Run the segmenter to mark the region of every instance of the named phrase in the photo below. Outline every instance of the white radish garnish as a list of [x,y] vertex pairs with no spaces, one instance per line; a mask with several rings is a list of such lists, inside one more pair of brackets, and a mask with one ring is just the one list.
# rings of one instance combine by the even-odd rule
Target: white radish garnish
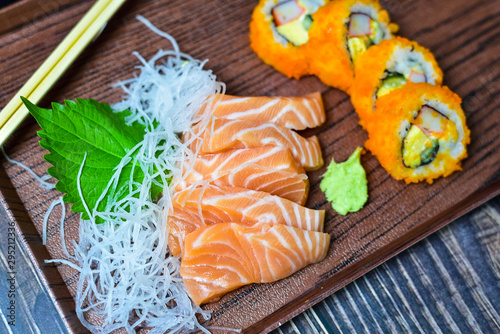
[[354,37],[367,36],[372,35],[371,22],[371,17],[365,14],[355,13],[350,15],[350,19],[349,30],[348,37]]
[[[200,121],[199,110],[203,107],[211,113],[213,96],[224,92],[224,85],[217,81],[211,71],[202,69],[205,63],[179,51],[176,41],[170,36],[158,30],[147,20],[139,16],[139,20],[155,32],[168,39],[173,45],[173,51],[160,51],[148,61],[135,52],[142,65],[137,68],[141,71],[132,78],[118,83],[126,93],[125,100],[115,105],[114,110],[128,109],[132,112],[126,121],[131,122],[138,121],[146,126],[146,132],[142,141],[122,159],[108,185],[108,190],[115,186],[123,168],[132,158],[145,175],[144,181],[137,185],[131,176],[129,183],[129,192],[119,201],[109,204],[103,212],[96,213],[92,208],[85,208],[92,221],[80,221],[79,243],[74,242],[75,254],[68,257],[72,260],[51,260],[47,262],[60,262],[71,266],[80,272],[76,296],[76,313],[83,324],[93,333],[110,333],[118,329],[135,334],[139,327],[147,327],[150,333],[209,332],[198,323],[197,315],[208,320],[210,314],[193,304],[179,275],[180,259],[169,254],[168,246],[167,214],[171,205],[171,189],[168,181],[174,178],[182,181],[186,162],[195,155],[179,137],[182,132],[189,131],[193,124]],[[163,187],[163,197],[158,200],[151,198],[150,190],[153,183]],[[79,186],[81,173],[86,164],[83,160],[77,180]],[[98,224],[94,222],[97,216],[105,222]],[[80,197],[85,205],[85,195],[80,190]],[[98,321],[89,322],[89,314]],[[101,200],[105,197],[106,192],[101,195]]]

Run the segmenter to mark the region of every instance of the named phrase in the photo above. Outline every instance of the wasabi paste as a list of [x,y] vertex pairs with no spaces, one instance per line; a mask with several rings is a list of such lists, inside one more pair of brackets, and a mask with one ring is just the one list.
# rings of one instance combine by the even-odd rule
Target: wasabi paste
[[363,148],[358,147],[346,162],[340,163],[336,163],[333,159],[327,169],[320,184],[320,188],[325,194],[328,201],[331,202],[334,210],[341,215],[345,215],[349,212],[358,212],[364,205],[368,198],[367,180],[365,171],[360,161],[360,156]]

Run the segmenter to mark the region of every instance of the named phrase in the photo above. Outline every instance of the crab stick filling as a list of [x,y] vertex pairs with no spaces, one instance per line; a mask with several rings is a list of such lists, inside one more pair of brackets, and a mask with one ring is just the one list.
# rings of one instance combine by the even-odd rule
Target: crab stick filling
[[428,106],[424,105],[420,110],[414,121],[411,125],[403,141],[402,153],[404,165],[409,168],[414,168],[431,163],[435,158],[439,150],[441,144],[445,141],[456,141],[458,138],[458,133],[455,124],[442,114],[436,110]]
[[353,62],[355,61],[357,57],[368,49],[371,45],[378,44],[383,39],[384,35],[383,31],[380,26],[380,23],[370,17],[369,15],[360,13],[352,13],[347,24],[348,31],[347,40],[347,45],[350,56]]
[[312,22],[311,13],[308,9],[309,7],[306,2],[299,0],[289,0],[277,4],[272,10],[273,17],[278,33],[284,37],[287,40],[297,46],[307,43],[309,38],[308,33]]

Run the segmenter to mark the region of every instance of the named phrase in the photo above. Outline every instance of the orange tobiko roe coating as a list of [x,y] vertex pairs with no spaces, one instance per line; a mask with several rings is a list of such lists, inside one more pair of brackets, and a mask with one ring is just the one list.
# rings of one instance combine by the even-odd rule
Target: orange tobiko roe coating
[[[394,178],[398,180],[403,180],[407,183],[425,181],[431,184],[433,180],[441,176],[445,177],[456,171],[461,169],[461,160],[467,157],[466,145],[470,143],[470,132],[466,125],[466,120],[461,105],[461,98],[446,87],[433,85],[426,83],[407,83],[406,85],[379,98],[376,103],[376,110],[370,122],[366,124],[369,138],[365,145],[377,158],[384,169]],[[445,104],[450,110],[455,111],[463,126],[463,138],[459,139],[464,148],[460,155],[454,158],[446,152],[439,152],[431,163],[417,168],[425,168],[425,173],[417,175],[414,169],[405,167],[402,158],[402,145],[403,141],[398,132],[404,119],[412,123],[416,114],[423,106],[433,101]]]
[[[298,79],[303,76],[310,74],[309,67],[304,49],[304,45],[299,46],[295,46],[290,42],[284,45],[274,39],[277,32],[273,32],[272,26],[274,25],[274,20],[271,12],[272,6],[267,5],[270,3],[278,4],[278,0],[261,0],[254,10],[252,15],[252,19],[250,25],[250,46],[260,59],[288,77]],[[263,11],[269,8],[269,13]]]
[[357,59],[354,71],[355,75],[351,90],[351,101],[360,119],[360,125],[366,128],[365,124],[370,122],[370,118],[374,113],[376,94],[387,69],[387,65],[397,50],[413,48],[414,51],[422,54],[425,61],[431,65],[433,70],[434,85],[442,85],[443,73],[436,61],[434,55],[426,48],[421,46],[416,42],[400,37],[395,37],[392,39],[383,41],[377,45],[372,46]]
[[398,25],[390,23],[388,12],[381,7],[378,1],[372,0],[339,0],[331,2],[320,8],[312,15],[313,23],[309,31],[309,42],[304,45],[310,65],[311,73],[319,77],[321,81],[326,84],[342,90],[349,94],[351,86],[353,82],[354,74],[353,65],[347,47],[347,41],[346,36],[348,32],[346,25],[351,14],[351,7],[358,5],[365,5],[373,8],[377,10],[377,17],[373,18],[379,22],[382,27],[388,27],[391,35],[386,38],[390,38],[398,29]]

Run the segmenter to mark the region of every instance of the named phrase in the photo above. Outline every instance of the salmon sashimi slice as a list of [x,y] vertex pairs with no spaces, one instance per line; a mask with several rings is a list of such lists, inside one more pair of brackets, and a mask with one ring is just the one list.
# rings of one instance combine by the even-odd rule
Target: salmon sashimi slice
[[[316,136],[311,137],[306,139],[289,129],[279,125],[271,123],[263,123],[255,121],[250,121],[232,120],[221,118],[212,118],[200,134],[197,128],[191,133],[185,133],[183,140],[189,143],[190,150],[201,154],[221,152],[236,149],[249,148],[267,146],[275,146],[288,148],[293,156],[303,167],[306,171],[319,169],[323,164],[323,158],[319,142]],[[199,138],[192,138],[194,133],[202,139],[201,144]]]
[[207,226],[199,229],[187,235],[180,269],[180,273],[187,290],[194,302],[198,305],[218,299],[222,295],[246,284],[272,282],[286,277],[303,268],[309,264],[317,262],[325,258],[330,244],[330,236],[326,233],[304,230],[288,226],[276,224],[258,223],[251,226],[244,226],[234,222]]
[[294,130],[302,130],[319,126],[325,122],[326,116],[320,92],[316,92],[305,96],[297,97],[242,97],[227,95],[218,95],[216,98],[217,103],[212,111],[214,116],[223,118],[275,123]]
[[175,186],[176,192],[193,184],[204,184],[209,183],[219,186],[230,186],[266,192],[278,196],[288,199],[302,205],[306,203],[309,187],[309,180],[303,168],[293,157],[288,149],[280,147],[267,146],[255,148],[238,149],[220,153],[199,155],[191,166],[184,166],[184,179]]
[[172,198],[172,208],[169,213],[167,221],[169,229],[169,246],[171,254],[176,255],[181,253],[184,240],[187,234],[207,225],[236,221],[243,223],[253,224],[257,222],[262,222],[274,224],[281,224],[306,230],[322,232],[324,227],[325,210],[315,210],[307,208],[288,200],[262,192],[233,187],[220,187],[209,185],[204,187],[200,186],[187,188],[175,193]]

